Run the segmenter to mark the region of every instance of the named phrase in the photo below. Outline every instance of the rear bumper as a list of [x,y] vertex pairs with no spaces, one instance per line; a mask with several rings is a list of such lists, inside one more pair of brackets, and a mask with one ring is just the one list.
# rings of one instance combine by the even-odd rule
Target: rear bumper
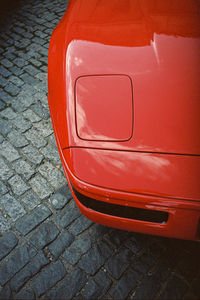
[[[168,218],[167,222],[163,223],[158,223],[139,220],[135,220],[116,216],[98,212],[83,205],[80,201],[75,194],[73,189],[71,183],[69,182],[72,193],[78,207],[84,216],[93,221],[107,226],[121,229],[149,234],[183,239],[196,240],[196,241],[200,240],[199,229],[198,229],[200,217],[200,212],[194,209],[190,209],[174,208],[171,202],[171,206],[166,207],[157,205],[148,205],[148,198],[146,203],[131,202],[131,207],[134,207],[144,209],[148,209],[152,211],[167,212],[168,214]],[[87,192],[83,194],[89,195],[95,199],[99,198],[99,195],[91,194]],[[117,199],[113,198],[109,198],[111,203],[115,203]],[[83,192],[80,188],[78,192]],[[123,204],[127,206],[127,202]]]
[[[164,198],[156,196],[151,196],[124,192],[95,186],[82,181],[72,174],[69,168],[64,155],[64,151],[61,151],[61,157],[66,177],[67,177],[70,188],[76,203],[80,211],[89,219],[93,221],[107,226],[121,229],[149,234],[197,241],[200,240],[199,226],[200,216],[200,203],[196,201],[190,201],[171,198]],[[132,219],[109,214],[101,212],[85,205],[77,196],[77,192],[84,196],[98,201],[104,203],[118,205],[126,207],[135,208],[157,212],[165,212],[168,216],[166,221],[159,223],[159,222]]]

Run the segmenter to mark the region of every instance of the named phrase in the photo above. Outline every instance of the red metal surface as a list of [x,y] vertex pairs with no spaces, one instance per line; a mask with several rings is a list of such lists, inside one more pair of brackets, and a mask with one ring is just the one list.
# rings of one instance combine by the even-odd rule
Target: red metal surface
[[193,200],[200,201],[200,196],[199,182],[200,174],[200,157],[179,155],[171,155],[152,153],[145,153],[122,151],[117,151],[93,149],[72,148],[64,151],[69,168],[76,177],[85,182],[96,186],[97,187],[103,187],[131,193],[136,193],[171,198]]
[[[163,1],[120,1],[116,0],[108,1],[86,1],[76,0],[70,2],[66,15],[56,29],[52,37],[49,52],[49,95],[56,127],[60,127],[59,138],[63,148],[68,146],[99,147],[142,151],[199,154],[200,142],[198,131],[200,127],[200,108],[199,101],[200,87],[199,83],[200,73],[200,61],[199,57],[200,49],[200,17],[198,1]],[[96,74],[126,74],[132,79],[133,85],[134,111],[134,134],[131,140],[121,143],[108,143],[101,145],[97,142],[91,142],[80,140],[76,134],[75,127],[74,88],[76,79],[80,76]],[[66,124],[66,113],[68,122]],[[122,118],[119,122],[123,122]]]
[[[161,197],[132,193],[123,192],[105,188],[98,187],[84,182],[74,176],[70,170],[67,163],[68,159],[68,150],[60,152],[65,173],[72,193],[78,207],[85,216],[93,221],[104,225],[121,229],[156,235],[160,235],[168,237],[179,238],[199,241],[200,239],[198,231],[198,224],[200,217],[200,207],[199,202]],[[167,212],[169,215],[168,221],[164,224],[160,224],[156,223],[133,220],[107,215],[87,208],[80,203],[73,192],[72,185],[76,190],[89,197],[105,202],[141,208]]]
[[131,80],[128,76],[120,75],[110,75],[104,76],[84,76],[77,79],[75,87],[76,94],[75,101],[76,123],[78,136],[82,139],[86,140],[109,141],[124,141],[128,140],[132,137],[133,129],[133,105],[132,84]]
[[[55,134],[61,157],[65,149],[74,148],[63,162],[65,170],[71,171],[84,182],[88,182],[91,189],[96,185],[96,189],[106,188],[112,200],[112,193],[119,192],[124,201],[128,193],[142,193],[135,203],[140,204],[142,195],[155,195],[164,199],[159,205],[173,207],[174,201],[182,204],[182,198],[193,204],[189,212],[178,208],[166,232],[157,230],[155,225],[149,232],[147,224],[130,223],[108,216],[104,216],[84,210],[87,216],[101,223],[121,228],[126,223],[125,229],[177,237],[194,239],[194,228],[198,221],[192,222],[191,209],[194,213],[196,220],[200,217],[199,212],[199,190],[198,186],[200,145],[199,133],[200,123],[200,106],[199,102],[200,88],[199,82],[200,74],[200,8],[199,1],[182,0],[178,1],[168,0],[164,1],[146,0],[136,1],[120,0],[74,0],[69,3],[67,12],[53,33],[50,44],[48,66],[49,104]],[[97,85],[95,79],[102,76],[106,77],[119,76],[128,76],[132,82],[133,96],[133,133],[128,139],[130,129],[128,125],[130,118],[128,111],[129,93],[127,87],[124,99],[116,100],[125,102],[121,115],[112,94],[117,85],[111,82],[106,122],[103,122],[103,109],[94,111],[95,99]],[[80,78],[93,77],[95,84],[83,83],[83,89],[75,87]],[[76,102],[81,105],[82,113],[88,116],[82,128],[80,125],[81,115]],[[107,97],[108,87],[106,82],[102,95]],[[181,221],[191,229],[186,233],[185,226],[180,227]],[[117,116],[119,120],[115,128],[113,122]],[[144,203],[149,201],[149,196],[145,197]],[[96,190],[94,194],[98,196],[99,192]],[[98,106],[101,99],[97,99]],[[180,226],[176,231],[175,226]],[[79,207],[83,210],[79,202]]]

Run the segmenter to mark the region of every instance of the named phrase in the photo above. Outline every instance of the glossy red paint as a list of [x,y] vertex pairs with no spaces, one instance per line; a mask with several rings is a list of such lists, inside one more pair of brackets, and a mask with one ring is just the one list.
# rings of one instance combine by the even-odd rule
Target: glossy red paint
[[[106,75],[98,76],[83,76],[78,78],[75,85],[75,106],[76,120],[77,134],[82,140],[99,141],[126,141],[132,139],[133,129],[133,106],[132,83],[131,79],[127,76],[121,75]],[[123,120],[123,122],[119,121]]]
[[199,157],[182,155],[171,155],[152,153],[143,153],[124,151],[118,151],[94,149],[71,148],[63,151],[68,154],[66,155],[69,168],[76,178],[93,185],[97,187],[104,187],[110,189],[114,189],[118,191],[148,195],[160,196],[168,198],[184,199],[196,201],[199,201],[200,197],[199,180],[200,161]]
[[82,212],[93,220],[111,226],[136,231],[197,240],[197,226],[200,215],[200,192],[198,181],[200,174],[200,141],[199,137],[200,119],[200,106],[199,102],[200,90],[199,80],[200,76],[200,8],[199,1],[184,0],[180,1],[130,0],[74,0],[69,2],[68,8],[63,18],[53,33],[49,47],[48,76],[49,93],[48,98],[52,121],[58,147],[66,174],[78,191],[97,200],[128,205],[169,211],[170,218],[166,224],[157,224],[114,217],[95,212],[85,207],[75,199]]
[[[68,165],[69,159],[69,149],[60,152],[62,162],[67,179],[74,198],[79,209],[86,217],[96,222],[104,225],[121,229],[156,235],[160,235],[168,237],[187,239],[199,241],[198,227],[200,214],[199,202],[171,198],[152,195],[147,195],[140,193],[132,193],[110,189],[93,185],[80,180],[72,173]],[[139,221],[112,216],[97,212],[86,207],[81,204],[75,195],[72,186],[81,193],[87,196],[100,201],[133,207],[149,209],[147,210],[163,211],[169,213],[169,219],[165,224],[161,224],[150,222]]]

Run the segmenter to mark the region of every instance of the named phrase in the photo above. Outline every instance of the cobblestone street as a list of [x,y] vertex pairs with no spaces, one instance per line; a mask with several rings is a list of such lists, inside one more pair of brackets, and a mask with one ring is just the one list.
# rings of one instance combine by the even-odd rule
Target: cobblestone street
[[166,300],[181,299],[200,299],[200,243],[150,236],[112,229],[93,223],[81,215],[73,200],[64,175],[53,134],[47,100],[47,61],[49,41],[52,31],[61,18],[67,6],[67,0],[22,0],[12,2],[0,12],[0,154],[0,299],[127,299],[143,300],[158,299]]

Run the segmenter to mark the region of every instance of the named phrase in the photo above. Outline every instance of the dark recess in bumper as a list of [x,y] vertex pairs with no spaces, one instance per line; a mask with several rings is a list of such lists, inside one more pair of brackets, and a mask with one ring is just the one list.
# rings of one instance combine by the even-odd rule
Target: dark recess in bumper
[[97,200],[86,196],[80,193],[73,187],[73,190],[79,202],[86,207],[97,212],[98,212],[109,215],[128,219],[132,219],[136,220],[143,221],[158,223],[166,223],[168,219],[168,213],[162,211],[143,209],[134,207],[118,205],[117,204],[109,203]]

